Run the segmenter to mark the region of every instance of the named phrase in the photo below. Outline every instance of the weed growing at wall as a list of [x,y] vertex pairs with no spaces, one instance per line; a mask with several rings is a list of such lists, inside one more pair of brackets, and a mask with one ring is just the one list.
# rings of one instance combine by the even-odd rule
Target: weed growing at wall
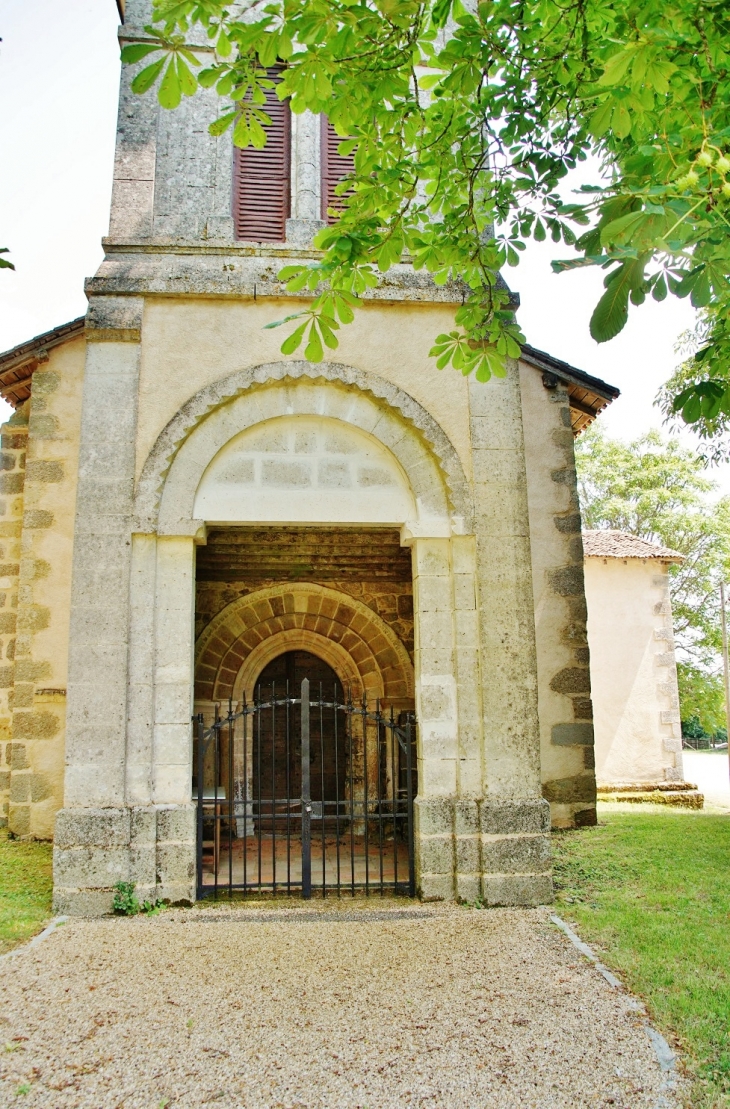
[[155,915],[162,911],[164,907],[163,902],[145,900],[140,903],[135,892],[136,887],[134,882],[120,882],[115,884],[114,890],[113,909],[115,914],[129,916],[141,913]]

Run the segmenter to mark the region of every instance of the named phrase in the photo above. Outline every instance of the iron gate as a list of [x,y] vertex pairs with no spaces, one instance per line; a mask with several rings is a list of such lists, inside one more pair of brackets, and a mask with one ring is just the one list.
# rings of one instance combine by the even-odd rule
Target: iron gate
[[206,728],[202,713],[196,717],[194,794],[197,798],[197,898],[224,893],[299,893],[307,900],[315,891],[323,896],[348,892],[415,894],[413,830],[413,802],[416,791],[415,721],[412,713],[383,713],[377,701],[372,712],[365,701],[355,703],[335,686],[332,697],[326,696],[321,686],[313,698],[306,677],[297,696],[290,696],[289,682],[257,690],[255,700],[234,713],[231,701],[226,715]]

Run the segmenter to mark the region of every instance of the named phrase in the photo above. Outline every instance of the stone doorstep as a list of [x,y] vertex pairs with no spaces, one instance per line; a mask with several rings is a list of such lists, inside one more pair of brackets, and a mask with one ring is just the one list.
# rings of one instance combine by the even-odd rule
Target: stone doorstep
[[618,802],[635,804],[648,803],[693,809],[702,809],[704,805],[704,795],[697,788],[690,788],[678,789],[656,788],[648,790],[631,789],[621,790],[603,790],[599,788],[597,795],[597,801],[614,803]]

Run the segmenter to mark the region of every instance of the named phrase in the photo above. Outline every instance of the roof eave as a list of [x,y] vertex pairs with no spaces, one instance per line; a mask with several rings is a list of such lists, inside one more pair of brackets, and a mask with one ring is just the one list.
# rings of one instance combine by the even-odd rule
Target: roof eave
[[47,361],[49,351],[68,342],[83,336],[85,328],[85,317],[81,317],[68,323],[44,333],[0,355],[0,396],[15,408],[30,397],[30,380],[38,365]]
[[578,435],[614,400],[621,394],[619,389],[544,352],[525,344],[522,348],[521,360],[543,372],[543,382],[547,388],[554,388],[560,381],[566,386],[571,410],[571,424],[574,435]]
[[684,556],[679,555],[649,554],[645,555],[631,554],[610,554],[584,553],[584,559],[593,559],[619,561],[637,561],[641,562],[654,561],[670,564],[680,564],[685,560]]
[[532,347],[528,344],[523,344],[521,359],[542,370],[552,372],[562,380],[571,382],[591,390],[603,399],[607,405],[620,396],[619,389],[547,353]]

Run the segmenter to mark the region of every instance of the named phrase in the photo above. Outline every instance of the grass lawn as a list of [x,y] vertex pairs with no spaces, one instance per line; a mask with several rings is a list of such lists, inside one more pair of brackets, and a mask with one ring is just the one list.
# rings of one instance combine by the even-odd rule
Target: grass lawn
[[557,912],[565,919],[576,923],[580,934],[620,976],[626,985],[644,999],[659,1028],[678,1044],[694,1081],[691,1106],[706,1109],[730,1105],[730,816],[677,810],[658,810],[653,805],[627,811],[615,806],[599,806],[599,827],[553,835]]
[[5,831],[0,831],[0,954],[25,941],[41,930],[52,914],[52,847],[51,843],[23,842],[9,839]]

